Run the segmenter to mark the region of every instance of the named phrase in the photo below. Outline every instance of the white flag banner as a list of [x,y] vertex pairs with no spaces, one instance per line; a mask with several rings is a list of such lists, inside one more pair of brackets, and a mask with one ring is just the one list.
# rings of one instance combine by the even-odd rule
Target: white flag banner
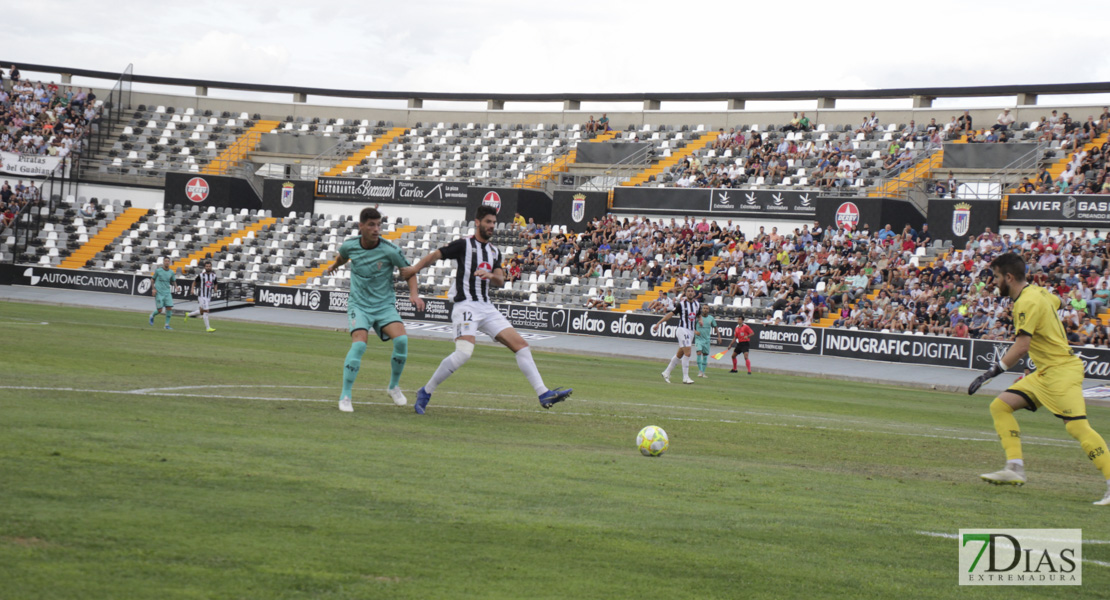
[[43,176],[48,176],[56,170],[63,159],[56,157],[6,152],[0,152],[0,172],[30,177]]

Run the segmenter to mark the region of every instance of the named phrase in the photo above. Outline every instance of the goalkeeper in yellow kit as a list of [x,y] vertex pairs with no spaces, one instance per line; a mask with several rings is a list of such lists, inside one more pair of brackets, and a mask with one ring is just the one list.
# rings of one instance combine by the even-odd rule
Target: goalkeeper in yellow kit
[[1017,364],[1028,353],[1036,368],[1031,374],[1016,382],[990,403],[990,411],[1007,459],[1005,469],[980,476],[989,483],[1023,485],[1025,481],[1019,426],[1013,414],[1016,409],[1035,411],[1042,406],[1064,422],[1067,432],[1081,443],[1082,449],[1107,480],[1107,492],[1095,505],[1110,505],[1110,458],[1105,441],[1088,423],[1083,393],[1084,365],[1069,347],[1064,329],[1056,311],[1060,308],[1060,299],[1049,290],[1027,283],[1025,262],[1015,253],[1003,253],[991,262],[995,284],[1003,295],[1012,298],[1016,342],[1000,360],[971,384],[968,394],[973,394],[987,381]]

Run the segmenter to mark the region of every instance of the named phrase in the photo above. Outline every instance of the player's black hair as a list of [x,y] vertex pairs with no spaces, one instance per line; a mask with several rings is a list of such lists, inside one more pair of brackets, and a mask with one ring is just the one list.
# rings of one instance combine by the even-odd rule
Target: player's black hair
[[478,205],[475,215],[475,220],[482,220],[485,216],[490,215],[497,216],[497,211],[494,207],[485,205]]
[[202,266],[208,266],[212,264],[212,261],[210,260],[205,260]]
[[381,220],[382,216],[380,212],[376,208],[372,207],[368,207],[363,209],[360,213],[359,220],[360,223],[364,223],[370,220],[375,220],[373,219]]
[[1026,266],[1024,261],[1021,256],[1012,252],[1007,252],[1001,254],[992,260],[990,264],[991,269],[999,275],[1012,274],[1016,280],[1021,281],[1026,280]]

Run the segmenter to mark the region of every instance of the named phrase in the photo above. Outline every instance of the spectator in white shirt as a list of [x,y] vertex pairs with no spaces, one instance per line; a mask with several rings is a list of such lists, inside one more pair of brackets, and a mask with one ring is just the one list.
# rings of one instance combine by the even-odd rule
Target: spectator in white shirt
[[992,129],[1003,131],[1007,131],[1015,121],[1015,119],[1010,113],[1010,108],[1005,108],[998,116],[996,124],[992,126]]

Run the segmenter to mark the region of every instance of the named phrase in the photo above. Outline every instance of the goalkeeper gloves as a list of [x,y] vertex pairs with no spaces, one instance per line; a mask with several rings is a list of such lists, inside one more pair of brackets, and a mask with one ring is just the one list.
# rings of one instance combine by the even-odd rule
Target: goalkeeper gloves
[[976,378],[971,384],[968,389],[968,394],[973,395],[978,391],[983,384],[1004,372],[1005,368],[999,362],[992,365],[987,371]]

